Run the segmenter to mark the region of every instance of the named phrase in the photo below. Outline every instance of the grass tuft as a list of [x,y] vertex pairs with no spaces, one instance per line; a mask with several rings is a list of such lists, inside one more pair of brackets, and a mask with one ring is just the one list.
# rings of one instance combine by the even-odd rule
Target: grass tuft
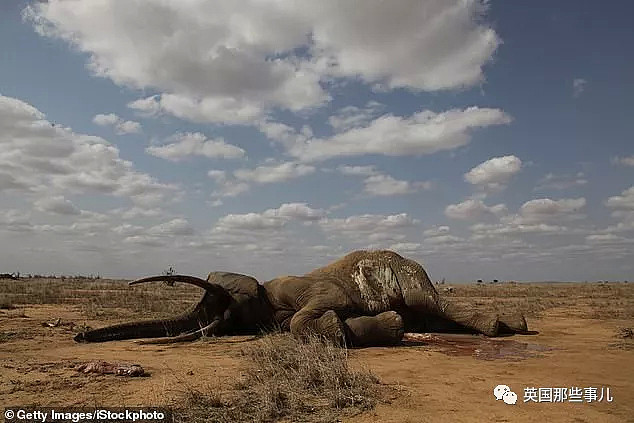
[[315,336],[304,342],[296,341],[290,334],[273,334],[262,338],[245,348],[243,353],[250,363],[248,372],[233,385],[233,390],[223,396],[211,389],[204,393],[196,390],[190,390],[178,404],[183,404],[177,413],[177,420],[185,422],[220,422],[241,421],[268,422],[280,420],[315,422],[327,422],[335,420],[338,416],[353,415],[373,407],[377,400],[380,386],[378,378],[370,372],[351,368],[346,350],[333,345]]

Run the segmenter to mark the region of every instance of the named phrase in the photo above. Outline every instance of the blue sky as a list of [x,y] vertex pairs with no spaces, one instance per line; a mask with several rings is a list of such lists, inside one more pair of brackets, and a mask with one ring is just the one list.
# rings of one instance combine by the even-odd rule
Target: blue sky
[[278,2],[131,2],[62,0],[46,2],[4,2],[0,7],[0,262],[1,271],[83,273],[130,277],[159,272],[171,265],[183,273],[202,274],[216,269],[248,273],[264,280],[280,274],[302,273],[358,248],[390,248],[424,263],[434,279],[465,281],[477,279],[556,280],[632,279],[634,275],[634,155],[631,114],[634,109],[634,56],[628,47],[634,40],[632,2],[610,2],[609,8],[590,1],[536,2],[520,7],[507,2],[451,1],[364,2],[360,10],[357,4]]

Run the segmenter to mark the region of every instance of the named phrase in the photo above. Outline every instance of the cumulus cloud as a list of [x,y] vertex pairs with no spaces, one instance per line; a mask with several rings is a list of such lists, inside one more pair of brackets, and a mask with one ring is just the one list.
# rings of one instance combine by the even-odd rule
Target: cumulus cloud
[[129,120],[125,120],[117,115],[113,113],[107,114],[98,114],[94,116],[93,121],[96,124],[102,126],[109,126],[114,128],[115,132],[119,135],[127,134],[140,133],[141,131],[141,124],[137,122]]
[[[134,102],[131,106],[150,113],[166,112],[189,120],[209,122],[243,123],[265,114],[270,107],[278,107],[298,111],[318,106],[331,98],[321,85],[333,79],[350,78],[385,89],[403,88],[430,91],[471,86],[484,80],[483,67],[489,62],[501,41],[495,31],[485,22],[488,2],[480,0],[458,0],[406,1],[397,5],[376,0],[362,3],[342,4],[334,0],[306,4],[289,1],[266,3],[246,0],[217,5],[198,0],[187,2],[172,0],[162,2],[138,1],[122,6],[116,1],[91,2],[78,8],[75,1],[62,0],[53,2],[37,2],[26,7],[22,15],[41,35],[65,40],[89,56],[88,67],[98,76],[109,78],[117,84],[137,88],[149,88],[161,92],[155,97]],[[144,16],[144,25],[138,25],[138,16]]]
[[503,235],[509,235],[543,233],[562,233],[568,230],[568,228],[562,226],[545,224],[546,223],[530,224],[526,224],[514,222],[506,222],[508,223],[496,224],[481,224],[483,223],[472,225],[470,228],[474,235],[474,239],[479,239],[485,237],[493,237]]
[[491,190],[499,190],[505,188],[511,178],[521,170],[522,164],[521,160],[517,156],[509,155],[510,156],[496,157],[492,158],[484,162],[473,168],[464,175],[466,181],[481,188]]
[[146,152],[151,155],[172,161],[179,161],[194,156],[201,156],[209,158],[217,158],[234,159],[243,157],[246,153],[242,148],[226,143],[223,138],[211,139],[207,138],[204,134],[198,132],[192,133],[178,133],[168,138],[165,145],[146,147]]
[[306,140],[297,140],[288,150],[289,154],[306,161],[323,160],[335,157],[364,155],[369,154],[390,156],[423,155],[456,148],[468,144],[470,140],[470,132],[477,128],[509,123],[512,119],[500,109],[471,107],[463,110],[454,109],[440,113],[425,110],[408,117],[400,117],[389,114],[378,117],[365,126],[352,128],[327,138],[314,138]]
[[566,199],[554,200],[548,198],[532,199],[524,203],[519,210],[519,215],[505,217],[506,221],[526,224],[541,223],[556,220],[570,220],[582,218],[584,216],[579,212],[586,204],[585,198]]
[[621,195],[609,197],[605,203],[609,208],[613,209],[612,216],[614,218],[619,219],[619,221],[616,225],[612,225],[606,228],[603,232],[623,232],[634,231],[634,185],[621,193]]
[[617,156],[612,159],[612,163],[627,166],[634,167],[634,156],[621,157]]
[[386,196],[401,195],[415,193],[422,189],[431,189],[431,182],[412,182],[396,179],[391,176],[382,174],[378,174],[367,177],[364,181],[364,192],[372,196]]
[[551,234],[574,233],[580,232],[563,225],[561,223],[577,221],[585,216],[580,212],[586,203],[585,198],[552,200],[548,198],[529,200],[521,206],[517,213],[501,215],[499,223],[489,224],[481,223],[470,226],[474,239],[493,238],[501,236],[528,234]]
[[373,166],[349,166],[343,165],[336,168],[341,174],[351,176],[365,176],[364,183],[364,193],[373,196],[388,196],[401,195],[415,193],[421,190],[426,190],[432,187],[431,182],[413,182],[402,180],[398,180],[389,175],[384,174],[379,171]]
[[426,236],[430,237],[448,234],[450,230],[450,226],[442,225],[437,227],[429,228],[422,233]]
[[343,237],[356,243],[363,247],[376,247],[373,243],[380,242],[383,246],[385,242],[403,242],[407,236],[407,232],[421,223],[419,220],[413,218],[406,213],[400,213],[392,215],[371,214],[355,215],[343,218],[325,218],[318,222],[320,227],[333,238]]
[[37,209],[41,211],[46,212],[63,215],[80,215],[81,211],[70,201],[66,199],[62,196],[56,196],[44,198],[37,200],[34,204]]
[[247,181],[262,184],[283,182],[303,176],[311,174],[315,172],[315,167],[299,163],[291,162],[285,162],[274,165],[267,165],[259,166],[253,169],[238,169],[233,172],[235,178],[241,181]]
[[234,170],[231,175],[222,170],[209,170],[207,175],[215,181],[217,189],[213,194],[214,197],[234,197],[250,190],[252,184],[267,184],[284,182],[307,175],[309,175],[315,172],[315,167],[299,163],[291,162],[277,163],[279,164],[262,165],[252,169],[242,168]]
[[275,209],[269,209],[261,213],[231,214],[225,216],[219,219],[213,230],[216,233],[248,230],[249,231],[258,231],[276,229],[284,226],[291,221],[299,221],[308,222],[322,219],[325,215],[325,211],[320,209],[314,209],[305,203],[286,203]]
[[445,215],[450,218],[461,220],[477,220],[490,215],[497,216],[506,212],[508,208],[503,204],[499,204],[492,206],[487,206],[481,199],[468,199],[460,203],[447,206],[445,210]]
[[254,120],[263,118],[263,110],[257,102],[244,100],[240,101],[230,97],[209,97],[198,99],[185,95],[169,94],[162,94],[139,99],[128,103],[128,107],[137,111],[143,116],[150,117],[155,117],[165,114],[172,115],[181,119],[198,123],[251,124]]
[[220,170],[208,170],[208,176],[214,180],[216,185],[216,190],[211,194],[215,197],[235,197],[243,193],[247,192],[250,188],[249,184],[235,180],[227,175],[226,171]]
[[393,244],[388,247],[389,249],[398,253],[405,254],[417,252],[420,249],[421,245],[420,243],[408,242],[400,242],[402,243],[397,243]]
[[[147,206],[165,201],[174,195],[177,186],[159,183],[149,175],[135,171],[131,162],[121,159],[118,148],[99,137],[75,133],[71,129],[57,126],[46,120],[44,114],[26,103],[15,98],[0,96],[0,170],[0,189],[20,192],[37,193],[51,197],[76,194],[102,194],[130,198],[135,204]],[[1,175],[10,175],[10,178],[2,178]]]

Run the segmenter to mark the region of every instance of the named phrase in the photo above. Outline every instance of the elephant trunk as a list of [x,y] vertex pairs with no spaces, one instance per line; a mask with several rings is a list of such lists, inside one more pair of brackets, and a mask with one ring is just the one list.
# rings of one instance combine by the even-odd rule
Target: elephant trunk
[[165,337],[175,336],[180,334],[198,329],[198,324],[193,313],[189,313],[179,317],[168,319],[159,319],[133,322],[125,323],[79,333],[73,338],[77,342],[103,342],[117,340]]
[[[438,331],[459,329],[478,332],[488,336],[497,336],[499,332],[499,320],[497,315],[478,312],[466,307],[459,306],[438,296],[438,294],[431,294],[416,290],[407,292],[404,297],[406,305],[410,308],[424,315],[431,315],[435,317],[433,327]],[[438,327],[446,324],[448,327]]]
[[469,330],[475,331],[483,334],[487,336],[497,336],[499,333],[499,319],[497,314],[486,313],[478,312],[466,307],[461,307],[440,297],[438,304],[441,311],[440,315],[464,327]]

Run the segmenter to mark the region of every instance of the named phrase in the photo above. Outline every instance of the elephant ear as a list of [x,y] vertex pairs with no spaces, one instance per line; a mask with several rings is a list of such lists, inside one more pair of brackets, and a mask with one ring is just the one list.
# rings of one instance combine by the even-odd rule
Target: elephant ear
[[227,272],[212,272],[208,274],[207,281],[211,283],[216,284],[224,288],[234,299],[239,304],[258,297],[259,293],[259,284],[257,280],[250,276]]

